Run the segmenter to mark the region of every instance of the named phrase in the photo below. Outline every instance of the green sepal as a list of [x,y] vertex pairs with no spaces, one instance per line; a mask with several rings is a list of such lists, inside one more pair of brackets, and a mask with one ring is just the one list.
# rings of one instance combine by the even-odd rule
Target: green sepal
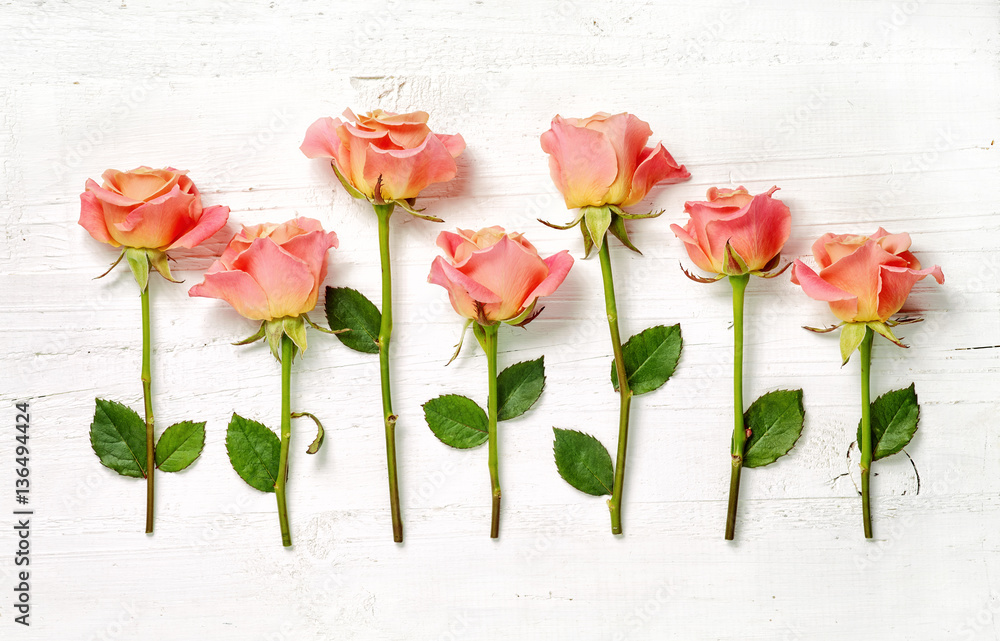
[[656,218],[662,215],[665,210],[651,211],[644,214],[635,214],[627,212],[616,205],[609,205],[609,208],[615,213],[625,219],[647,219]]
[[867,323],[867,326],[896,345],[902,348],[908,348],[908,346],[903,343],[896,337],[895,337],[888,324],[882,322],[874,321]]
[[262,321],[257,331],[252,335],[240,341],[232,343],[234,345],[244,345],[251,344],[260,340],[264,338],[265,334],[266,321]]
[[105,272],[98,276],[94,277],[94,281],[95,280],[102,278],[106,276],[124,259],[126,254],[127,248],[123,247],[121,251],[116,259]]
[[855,350],[857,350],[862,342],[867,331],[867,327],[865,323],[844,323],[841,329],[840,342],[840,348],[842,359],[842,366],[846,364]]
[[611,495],[613,491],[613,466],[610,455],[605,447],[594,437],[579,431],[553,428],[555,436],[553,446],[555,461],[559,475],[577,490],[594,496]]
[[183,281],[177,280],[173,277],[170,271],[168,257],[166,253],[155,249],[145,249],[150,264],[154,270],[167,280],[174,283],[182,283]]
[[503,421],[515,418],[523,414],[535,404],[543,391],[545,383],[544,362],[544,356],[537,359],[518,363],[503,370],[497,377],[497,402],[498,408],[497,421]]
[[[683,344],[679,323],[671,326],[653,326],[631,337],[622,347],[626,375],[633,395],[643,394],[659,388],[670,378],[678,362]],[[615,391],[619,389],[616,363],[612,361],[611,380]]]
[[308,412],[295,412],[290,415],[291,418],[309,417],[313,420],[317,428],[317,435],[307,449],[307,454],[316,454],[319,450],[323,443],[325,438],[325,431],[323,426],[319,419],[314,415]]
[[418,218],[432,222],[443,223],[443,219],[430,215],[422,213],[424,209],[417,209],[410,203],[406,200],[394,200],[396,201],[391,201],[410,214]]
[[259,422],[243,418],[234,413],[227,429],[226,440],[226,448],[233,468],[248,485],[262,492],[274,492],[278,473],[280,454],[280,439],[274,432]]
[[[870,410],[873,461],[890,456],[902,450],[912,439],[918,427],[919,415],[919,406],[914,383],[910,387],[887,392],[871,403]],[[859,420],[857,435],[858,444],[861,444],[861,425]]]
[[618,215],[613,215],[608,231],[622,242],[627,248],[641,255],[643,253],[635,247],[629,239],[627,230],[624,223],[624,218]]
[[146,478],[146,428],[145,423],[134,410],[120,403],[95,398],[96,404],[95,413],[90,432],[91,445],[103,465],[123,476],[138,478]]
[[368,199],[365,195],[354,187],[343,175],[339,170],[335,162],[331,160],[331,166],[341,184],[352,197],[359,199]]
[[347,347],[356,351],[373,354],[379,352],[379,336],[381,321],[381,313],[373,303],[357,290],[342,287],[338,288],[326,287],[325,311],[328,323],[331,329],[335,331],[350,329],[350,331],[336,336]]
[[571,222],[564,225],[555,224],[541,219],[536,219],[542,224],[551,228],[559,230],[567,230],[572,228],[579,224],[583,218],[583,214],[582,210],[578,210],[578,214]]
[[160,437],[155,446],[155,457],[156,467],[164,472],[178,472],[190,466],[201,455],[205,441],[205,422],[182,421],[167,428]]
[[534,311],[537,304],[538,300],[537,298],[519,314],[515,317],[502,322],[515,326],[522,326],[527,323],[531,319],[533,319],[533,315],[537,315]]
[[466,319],[461,332],[459,341],[454,352],[449,360],[446,364],[446,366],[451,364],[458,356],[464,344],[464,340],[468,329],[470,325],[473,321],[470,319]]
[[737,276],[747,274],[749,270],[746,262],[731,245],[728,240],[724,248],[723,267],[723,272],[729,276]]
[[586,225],[581,224],[580,227],[583,239],[584,247],[584,259],[589,258],[590,255],[594,247],[594,241]]
[[145,249],[128,247],[125,251],[125,257],[136,281],[140,288],[140,292],[144,292],[148,286],[148,282],[150,263]]
[[606,234],[612,222],[612,214],[610,209],[606,206],[598,207],[592,207],[588,206],[580,209],[583,214],[584,223],[587,228],[591,238],[598,250],[602,249]]
[[312,321],[307,314],[301,314],[301,316],[308,325],[314,329],[321,332],[332,335],[338,335],[350,331],[350,329],[346,328],[338,330],[334,330],[325,328]]
[[488,440],[488,416],[480,406],[467,397],[453,394],[448,394],[429,400],[422,406],[428,426],[438,439],[447,445],[460,449],[475,448]]
[[800,437],[804,422],[803,391],[799,390],[779,390],[767,393],[755,400],[744,414],[744,426],[749,432],[749,436],[744,446],[743,465],[750,468],[768,465],[789,452]]
[[270,348],[272,354],[280,363],[281,357],[281,340],[284,335],[283,324],[283,320],[279,318],[270,320],[264,322],[265,336]]
[[307,347],[307,335],[305,319],[301,316],[295,317],[284,317],[282,320],[283,333],[291,339],[300,352],[306,351]]

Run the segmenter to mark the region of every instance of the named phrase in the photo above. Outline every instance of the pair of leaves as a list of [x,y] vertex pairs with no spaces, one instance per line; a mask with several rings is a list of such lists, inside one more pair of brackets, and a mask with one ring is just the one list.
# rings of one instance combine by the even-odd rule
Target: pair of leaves
[[[123,404],[96,398],[95,415],[90,434],[92,447],[104,465],[122,475],[135,478],[147,477],[146,425],[136,412]],[[203,450],[205,437],[205,422],[184,421],[168,427],[160,437],[154,449],[156,467],[165,472],[178,472],[190,466],[199,456]]]
[[[919,417],[919,406],[914,383],[907,388],[891,391],[884,394],[871,403],[870,410],[873,461],[890,456],[902,450],[911,440],[917,429]],[[859,421],[857,436],[858,445],[862,444],[861,426]]]
[[337,334],[338,339],[346,346],[356,351],[375,354],[379,352],[379,337],[381,322],[381,314],[377,307],[361,293],[353,289],[343,287],[339,288],[327,287],[325,304],[327,319],[331,330],[336,331],[347,329],[352,330]]
[[[233,468],[248,485],[262,492],[274,492],[277,479],[280,460],[280,439],[272,430],[259,422],[244,418],[234,413],[227,429],[226,438],[226,448]],[[291,414],[291,418],[309,417],[314,421],[318,429],[317,436],[307,449],[307,454],[314,454],[318,452],[325,438],[325,431],[318,418],[307,412],[296,412]]]
[[743,465],[750,468],[768,465],[789,452],[800,436],[804,423],[803,390],[777,390],[763,395],[753,402],[744,415],[744,426],[752,432],[744,445],[744,456]]
[[[671,326],[653,326],[631,337],[622,347],[626,376],[633,396],[656,390],[670,378],[679,360],[683,342],[679,323]],[[611,381],[615,390],[619,389],[616,363],[612,361]]]
[[[449,394],[432,399],[423,405],[426,421],[433,433],[444,443],[455,448],[466,449],[480,445],[488,439],[488,415],[476,402],[464,396]],[[534,405],[543,391],[545,380],[543,356],[535,360],[518,363],[503,370],[497,377],[497,421],[510,420],[523,414]]]

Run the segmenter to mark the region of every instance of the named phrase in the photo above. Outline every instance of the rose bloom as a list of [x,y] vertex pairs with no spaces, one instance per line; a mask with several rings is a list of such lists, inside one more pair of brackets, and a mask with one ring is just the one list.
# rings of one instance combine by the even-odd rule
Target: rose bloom
[[678,183],[691,177],[684,167],[677,164],[660,142],[654,147],[645,146],[652,132],[648,124],[635,116],[627,113],[611,115],[601,112],[584,119],[554,117],[551,128],[541,136],[541,147],[550,157],[549,163],[552,180],[563,195],[567,208],[572,209],[588,206],[613,205],[623,207],[640,202],[656,183]]
[[538,298],[552,294],[564,280],[574,261],[566,249],[543,260],[533,245],[519,233],[507,233],[499,225],[476,231],[458,229],[458,233],[441,232],[436,242],[446,253],[445,257],[436,257],[433,262],[428,282],[447,288],[452,306],[458,314],[482,324],[500,321],[523,321],[532,310]]
[[188,295],[223,299],[246,318],[265,321],[285,317],[296,317],[312,310],[316,305],[319,288],[326,275],[328,249],[339,247],[335,232],[325,232],[318,221],[308,218],[299,218],[280,224],[264,224],[244,227],[231,241],[221,256],[206,273],[204,282],[191,288]]
[[791,218],[788,206],[771,196],[779,188],[773,187],[765,193],[753,196],[742,186],[736,189],[709,188],[706,201],[690,201],[685,203],[685,211],[691,216],[684,228],[672,223],[671,229],[684,243],[689,257],[702,271],[725,274],[725,249],[727,242],[747,265],[747,272],[758,272],[765,269],[780,253],[790,234]]
[[[465,142],[461,135],[434,134],[427,125],[428,114],[421,111],[399,114],[378,110],[358,117],[349,108],[343,114],[347,121],[326,117],[318,119],[308,129],[300,149],[308,158],[330,158],[343,179],[369,200],[375,202],[413,199],[429,184],[451,181],[458,171],[455,159],[465,148]],[[374,193],[380,175],[382,180],[381,194]]]
[[103,173],[104,184],[100,187],[93,179],[88,179],[85,192],[81,194],[81,212],[79,223],[97,240],[115,246],[154,249],[163,251],[179,247],[192,248],[207,239],[223,227],[228,220],[229,208],[224,206],[203,208],[199,191],[184,171],[171,168],[155,169],[143,166],[127,172],[110,169]]
[[931,274],[939,284],[944,282],[943,272],[939,266],[923,269],[914,255],[908,251],[911,241],[908,234],[890,234],[880,227],[872,236],[825,234],[813,244],[812,251],[820,270],[818,274],[799,260],[794,262],[791,281],[802,286],[804,292],[814,299],[828,302],[832,312],[844,322],[884,322],[901,309],[912,288],[916,282]]

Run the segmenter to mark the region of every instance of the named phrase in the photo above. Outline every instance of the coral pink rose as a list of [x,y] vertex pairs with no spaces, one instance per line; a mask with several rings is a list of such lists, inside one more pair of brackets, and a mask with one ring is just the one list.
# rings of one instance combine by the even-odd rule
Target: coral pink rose
[[437,257],[433,262],[428,281],[446,288],[453,307],[460,315],[484,325],[500,321],[517,323],[529,318],[538,298],[552,294],[564,280],[574,261],[566,249],[543,260],[532,244],[519,233],[506,233],[502,227],[494,226],[476,232],[459,229],[458,233],[441,232],[436,242],[446,253],[446,257]]
[[308,218],[299,218],[280,224],[264,224],[244,227],[231,241],[221,256],[206,273],[204,282],[191,288],[188,295],[223,299],[246,318],[266,321],[287,317],[297,317],[312,310],[316,305],[319,288],[326,275],[328,250],[339,246],[335,232],[325,232],[318,221]]
[[825,234],[813,244],[812,252],[820,268],[819,275],[799,260],[794,262],[791,281],[802,286],[804,292],[812,298],[829,303],[832,312],[841,320],[852,323],[884,322],[901,309],[915,283],[929,275],[940,284],[944,282],[943,272],[939,266],[923,269],[909,249],[911,242],[908,234],[890,234],[880,227],[876,233],[871,236]]
[[[343,113],[348,122],[328,117],[318,119],[308,129],[300,149],[308,158],[330,158],[341,180],[352,194],[378,204],[391,201],[403,201],[414,198],[429,184],[451,181],[457,173],[455,159],[465,148],[465,142],[461,135],[434,134],[427,125],[428,114],[421,111],[399,114],[377,110],[359,117],[349,109]],[[381,179],[380,193],[374,192]]]
[[178,247],[193,248],[226,225],[230,208],[224,206],[202,207],[199,191],[183,171],[171,168],[155,169],[143,166],[127,172],[110,169],[103,173],[104,183],[102,187],[92,180],[87,180],[85,192],[81,194],[81,213],[79,222],[96,240],[118,247],[144,248],[164,251]]
[[597,207],[608,205],[623,207],[640,202],[655,184],[681,182],[691,177],[683,166],[677,164],[660,142],[654,147],[645,146],[652,132],[647,123],[628,113],[611,115],[601,112],[584,119],[554,117],[551,128],[541,136],[541,149],[551,156],[549,162],[552,179],[564,197],[567,208],[572,209],[589,206]]
[[[788,206],[771,196],[779,188],[773,187],[765,193],[751,196],[743,186],[736,189],[709,188],[706,201],[690,201],[685,203],[685,211],[691,216],[684,228],[672,223],[671,229],[684,243],[689,257],[701,270],[718,274],[755,273],[776,268],[780,253],[790,234],[791,218]],[[746,264],[746,270],[726,268],[726,243]]]

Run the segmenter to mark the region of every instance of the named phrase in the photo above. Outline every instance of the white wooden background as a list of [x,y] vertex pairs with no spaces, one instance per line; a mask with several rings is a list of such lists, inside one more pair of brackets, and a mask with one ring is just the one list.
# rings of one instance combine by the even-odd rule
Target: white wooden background
[[[274,2],[0,1],[2,210],[0,376],[0,627],[2,639],[599,639],[894,640],[997,639],[1000,628],[1000,445],[997,349],[959,350],[1000,344],[1000,280],[997,135],[1000,104],[1000,7],[990,0],[945,1],[615,0]],[[558,478],[551,456],[552,425],[590,430],[613,449],[618,401],[608,382],[610,352],[596,260],[580,261],[529,329],[501,331],[501,366],[545,354],[549,382],[534,411],[502,426],[503,538],[490,541],[486,450],[454,451],[439,443],[424,424],[420,403],[447,391],[486,399],[485,360],[472,341],[454,365],[444,368],[460,326],[441,289],[425,283],[440,227],[399,214],[393,221],[396,317],[393,357],[406,542],[391,542],[375,360],[316,333],[294,376],[294,406],[323,416],[330,431],[321,455],[303,453],[312,435],[306,420],[295,426],[289,490],[294,549],[281,549],[274,498],[248,488],[229,467],[224,431],[232,411],[277,425],[280,371],[264,346],[232,347],[255,328],[223,303],[186,296],[237,225],[312,215],[340,234],[327,284],[354,286],[379,300],[374,215],[343,192],[327,167],[297,151],[309,123],[345,109],[427,110],[437,131],[463,134],[468,144],[455,183],[428,189],[421,203],[453,228],[498,224],[525,232],[545,256],[566,247],[581,259],[579,234],[546,229],[534,219],[568,220],[537,141],[553,116],[628,110],[642,117],[693,175],[691,182],[655,190],[642,207],[665,208],[664,217],[631,225],[643,258],[613,246],[625,335],[658,323],[682,323],[685,344],[681,365],[667,386],[634,402],[623,538],[612,537],[605,501],[580,494]],[[747,398],[787,385],[805,388],[806,428],[795,450],[775,466],[745,473],[737,541],[722,540],[729,466],[731,341],[729,287],[692,284],[677,269],[687,258],[668,226],[709,187],[744,185],[756,193],[777,184],[795,219],[786,257],[803,257],[822,232],[908,231],[921,261],[942,265],[948,282],[918,284],[908,306],[928,319],[903,331],[909,351],[877,343],[873,393],[916,383],[923,412],[910,452],[875,466],[875,541],[862,539],[856,467],[848,452],[859,412],[857,363],[840,368],[836,338],[802,331],[833,318],[786,278],[751,283],[749,301]],[[186,167],[210,203],[232,207],[231,226],[206,246],[179,256],[181,287],[153,278],[155,409],[160,427],[184,418],[209,421],[204,456],[185,474],[159,476],[156,534],[142,535],[144,486],[101,467],[87,443],[95,395],[141,407],[139,303],[126,269],[93,282],[115,255],[76,224],[84,181],[110,167],[126,169],[142,165]],[[13,624],[13,404],[29,398],[32,410],[33,626]]]

